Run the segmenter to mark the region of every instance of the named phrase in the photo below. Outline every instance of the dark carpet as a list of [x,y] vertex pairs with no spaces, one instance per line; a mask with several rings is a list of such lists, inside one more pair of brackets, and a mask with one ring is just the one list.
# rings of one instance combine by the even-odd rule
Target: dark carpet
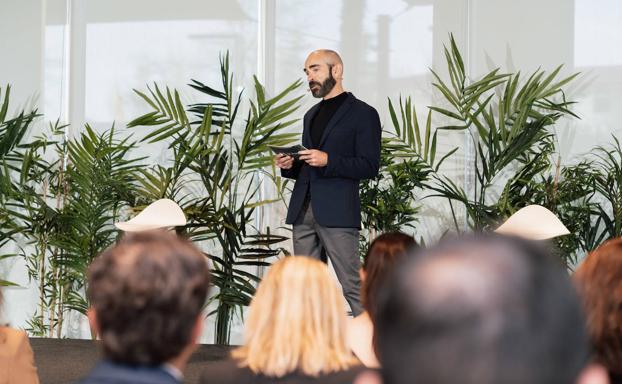
[[[85,376],[94,366],[100,357],[98,342],[89,340],[30,338],[30,342],[33,350],[41,384],[61,384],[72,383]],[[197,383],[201,373],[204,363],[217,360],[224,359],[229,353],[232,347],[217,345],[200,345],[198,349],[193,355],[184,373],[186,383]]]

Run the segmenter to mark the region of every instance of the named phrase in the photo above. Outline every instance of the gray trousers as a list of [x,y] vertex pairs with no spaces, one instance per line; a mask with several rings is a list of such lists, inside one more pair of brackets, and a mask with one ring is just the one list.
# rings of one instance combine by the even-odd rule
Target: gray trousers
[[359,270],[361,265],[358,253],[358,244],[359,230],[355,228],[335,228],[322,226],[315,221],[310,202],[308,207],[304,207],[293,227],[293,236],[294,254],[308,256],[326,262],[326,256],[330,259],[342,288],[344,296],[350,306],[353,315],[356,316],[363,311],[360,298],[360,281]]

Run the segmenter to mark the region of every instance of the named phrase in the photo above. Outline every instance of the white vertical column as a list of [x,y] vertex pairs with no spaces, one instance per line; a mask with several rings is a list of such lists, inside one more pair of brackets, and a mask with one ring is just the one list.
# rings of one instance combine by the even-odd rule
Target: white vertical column
[[[67,0],[63,2],[65,13],[65,17],[63,26],[62,63],[61,87],[60,116],[59,115],[60,121],[64,124],[69,124],[70,120],[69,103],[69,83],[70,70],[69,66],[70,48],[70,35],[71,13],[70,4],[71,0]],[[68,135],[68,128],[65,131],[65,139]]]
[[[473,162],[475,159],[475,151],[473,143],[471,127],[464,134],[464,182],[463,187],[467,197],[471,198],[475,196],[474,173],[474,167]],[[474,0],[467,0],[466,4],[465,21],[464,55],[463,60],[466,64],[467,69],[466,73],[467,77],[467,82],[471,81],[475,75],[472,51],[473,27],[473,12]],[[463,230],[467,232],[469,228],[468,219],[468,213],[464,212]]]
[[68,20],[69,25],[68,30],[67,58],[68,86],[66,87],[68,94],[68,100],[66,114],[69,120],[70,126],[67,133],[71,137],[81,132],[83,126],[85,122],[85,90],[86,54],[86,0],[68,0],[69,15]]
[[259,13],[258,34],[257,77],[264,85],[268,96],[274,96],[275,80],[275,46],[276,0],[259,0]]
[[[273,97],[275,93],[275,56],[276,0],[259,0],[259,8],[257,66],[257,79],[265,86],[266,97]],[[255,225],[259,231],[264,231],[266,223],[270,223],[270,210],[263,206],[257,208],[255,219]],[[267,199],[269,195],[274,194],[273,188],[268,188],[265,181],[265,177],[261,172],[257,176],[256,182],[260,184],[258,200],[263,200]],[[262,277],[264,268],[259,266],[257,269],[257,275]]]

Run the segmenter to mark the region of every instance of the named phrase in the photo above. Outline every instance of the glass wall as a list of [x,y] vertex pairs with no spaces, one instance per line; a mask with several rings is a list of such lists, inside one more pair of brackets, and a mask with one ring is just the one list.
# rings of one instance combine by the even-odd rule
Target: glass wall
[[[44,117],[37,121],[29,135],[35,136],[47,131],[48,123],[62,118],[63,111],[66,106],[65,88],[66,84],[65,57],[65,50],[67,26],[67,3],[63,0],[3,0],[0,5],[0,88],[4,97],[7,85],[11,85],[9,116],[13,116],[20,111],[36,109]],[[19,287],[3,288],[3,294],[5,299],[0,310],[0,322],[23,328],[34,312],[37,302],[38,292],[34,283],[30,281],[24,261],[18,258],[7,258],[0,263],[0,274],[5,278],[19,285]],[[5,249],[1,253],[19,253],[19,249]]]
[[257,5],[252,1],[208,1],[186,0],[174,2],[161,0],[127,1],[92,0],[85,3],[84,16],[86,38],[85,61],[85,96],[84,119],[100,129],[107,129],[113,121],[123,124],[145,112],[144,103],[131,89],[143,89],[154,82],[179,89],[191,102],[193,96],[186,85],[192,78],[208,84],[220,84],[219,55],[230,51],[231,65],[242,87],[244,81],[252,78],[257,66]]
[[[424,106],[430,99],[430,68],[434,67],[439,56],[435,56],[435,49],[439,48],[451,32],[457,34],[460,42],[465,30],[465,24],[461,17],[464,11],[459,5],[447,13],[443,5],[444,1],[413,1],[391,0],[381,2],[361,0],[319,1],[295,0],[276,3],[276,32],[275,69],[277,90],[295,79],[302,77],[304,60],[310,51],[319,48],[334,49],[340,53],[344,61],[344,86],[357,96],[378,109],[384,122],[388,124],[387,97],[397,97],[401,94],[411,95]],[[308,97],[309,104],[317,101]]]
[[[430,68],[445,74],[445,58],[442,52],[442,45],[448,42],[449,34],[453,33],[461,47],[465,49],[466,23],[466,2],[457,2],[445,0],[417,0],[413,1],[391,0],[384,1],[358,0],[321,1],[294,0],[276,3],[275,83],[277,89],[282,89],[294,79],[301,78],[306,81],[303,71],[304,61],[312,50],[320,48],[333,49],[340,53],[344,62],[344,88],[377,109],[384,127],[391,131],[392,125],[388,110],[388,97],[397,103],[400,97],[412,97],[423,117],[427,106],[431,104],[435,96]],[[428,199],[418,235],[427,237],[438,234],[436,228],[442,226],[448,216],[441,214],[446,208],[446,204]],[[444,133],[439,141],[439,152],[446,151],[456,146],[461,146],[464,140],[462,133]],[[460,151],[447,165],[450,174],[460,179],[464,166],[464,153]],[[284,225],[285,207],[274,206],[271,217],[273,226]],[[318,101],[308,93],[300,116],[312,105]],[[294,130],[301,131],[303,126],[297,125]]]
[[[472,30],[469,42],[475,76],[497,66],[509,70],[520,70],[525,74],[539,68],[550,71],[563,64],[563,73],[567,75],[580,72],[580,77],[569,88],[568,98],[577,101],[575,111],[581,119],[568,120],[559,125],[558,132],[561,140],[562,160],[566,163],[576,161],[576,157],[589,151],[593,146],[609,142],[612,134],[620,133],[622,112],[618,105],[622,97],[622,54],[619,48],[622,37],[622,3],[616,0],[557,0],[542,2],[531,0],[518,2],[485,0],[473,0],[472,4],[470,25]],[[529,30],[524,28],[526,19],[529,19]]]
[[583,73],[579,82],[575,89],[574,95],[577,101],[577,111],[582,120],[573,122],[571,135],[567,144],[567,159],[585,153],[594,146],[611,142],[612,135],[619,138],[622,133],[622,109],[620,105],[622,98],[622,50],[618,47],[622,46],[622,2],[615,0],[574,0],[573,33],[573,70]]
[[[193,78],[211,85],[220,81],[218,55],[229,50],[237,88],[252,92],[252,74],[265,79],[268,91],[279,91],[303,76],[303,64],[308,52],[322,47],[340,51],[345,65],[345,88],[378,110],[385,128],[391,129],[387,99],[412,96],[422,116],[427,106],[440,101],[429,68],[445,76],[445,59],[442,48],[453,32],[465,60],[471,80],[496,67],[528,73],[540,67],[548,71],[564,63],[564,74],[581,72],[581,76],[569,89],[568,98],[578,101],[575,110],[582,119],[564,120],[558,127],[563,161],[571,164],[595,145],[609,142],[611,136],[621,134],[622,66],[622,3],[618,0],[552,0],[548,1],[472,0],[283,0],[182,0],[175,2],[160,0],[3,0],[0,4],[0,87],[12,84],[12,110],[35,104],[45,116],[37,129],[44,130],[47,122],[59,119],[71,123],[71,134],[79,133],[87,121],[99,131],[109,129],[114,121],[118,129],[147,110],[142,100],[132,92],[155,82],[180,89],[185,103],[195,102],[197,95],[185,85]],[[439,137],[440,153],[457,146],[461,149],[444,167],[458,185],[465,185],[464,175],[472,171],[464,158],[471,154],[463,134],[454,132]],[[416,237],[434,240],[443,228],[451,227],[446,201],[427,199]],[[7,290],[6,320],[21,327],[34,308],[37,294],[33,287]],[[287,233],[284,205],[275,204],[262,211],[262,223]],[[0,263],[0,272],[26,287],[30,287],[20,259]],[[317,100],[303,89],[303,107],[297,112],[299,119]],[[89,336],[81,325],[71,336]],[[301,123],[291,126],[292,133],[302,131]],[[240,329],[235,329],[233,341],[239,341]],[[143,147],[144,154],[160,153]],[[154,161],[165,161],[156,154]]]

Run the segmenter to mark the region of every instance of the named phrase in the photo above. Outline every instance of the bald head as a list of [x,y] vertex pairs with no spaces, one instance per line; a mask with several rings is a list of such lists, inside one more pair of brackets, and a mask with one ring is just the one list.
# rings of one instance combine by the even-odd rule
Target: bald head
[[329,65],[344,65],[340,56],[336,51],[328,49],[319,49],[310,53],[307,59],[308,60],[312,58],[322,61]]
[[386,371],[385,383],[408,383],[414,377],[420,382],[477,384],[496,383],[571,383],[586,362],[588,347],[581,309],[575,292],[563,267],[538,245],[524,240],[492,235],[473,235],[457,239],[442,241],[438,246],[422,250],[398,270],[380,300],[375,324],[380,363]]
[[[496,311],[503,310],[504,299],[523,288],[525,281],[525,266],[520,256],[507,257],[503,255],[513,250],[490,244],[477,244],[470,248],[447,250],[422,265],[413,272],[412,279],[407,283],[412,284],[413,294],[423,310],[430,311],[444,317],[443,312],[470,311],[488,315]],[[497,317],[493,316],[482,316],[485,321]]]
[[328,98],[333,97],[343,92],[342,79],[343,81],[343,63],[341,58],[337,52],[327,49],[321,49],[313,51],[309,54],[305,62],[304,71],[307,76],[309,87],[314,97]]

